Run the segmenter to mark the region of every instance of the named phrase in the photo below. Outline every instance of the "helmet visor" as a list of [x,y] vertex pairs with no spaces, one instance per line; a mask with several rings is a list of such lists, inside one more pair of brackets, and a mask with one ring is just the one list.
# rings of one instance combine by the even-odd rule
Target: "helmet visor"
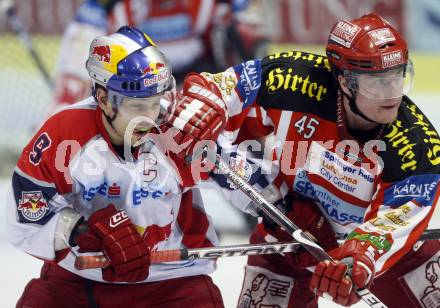
[[410,60],[405,68],[404,67],[380,73],[364,73],[356,75],[357,82],[355,84],[357,89],[351,89],[370,99],[390,99],[399,98],[409,93],[413,89],[414,72],[412,64]]
[[151,125],[145,125],[150,127],[154,124],[159,125],[164,124],[165,117],[171,107],[174,103],[175,91],[175,85],[174,84],[167,90],[155,95],[147,97],[131,97],[122,95],[111,90],[108,91],[109,98],[112,104],[125,119],[129,121],[136,117],[145,117]]

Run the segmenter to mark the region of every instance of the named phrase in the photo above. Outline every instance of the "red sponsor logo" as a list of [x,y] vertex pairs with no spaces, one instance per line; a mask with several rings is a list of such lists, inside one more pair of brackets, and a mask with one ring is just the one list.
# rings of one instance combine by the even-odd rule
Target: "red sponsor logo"
[[395,41],[395,38],[392,32],[387,28],[381,28],[383,29],[379,29],[373,30],[369,32],[368,33],[376,46],[381,45],[385,43]]
[[116,198],[120,197],[121,191],[121,187],[115,183],[108,188],[108,197],[111,198]]
[[340,21],[336,26],[332,32],[330,36],[330,39],[348,48],[350,48],[353,41],[357,34],[360,32],[361,28],[347,21]]
[[19,201],[18,211],[21,211],[23,216],[30,221],[37,221],[43,217],[49,208],[48,204],[41,191],[29,191],[27,192],[22,192],[22,197]]
[[144,85],[145,87],[153,85],[158,83],[161,81],[169,78],[169,71],[167,70],[165,71],[160,73],[156,75],[152,75],[152,77],[145,79],[144,80]]
[[92,52],[92,56],[93,56],[97,57],[99,61],[101,61],[109,63],[110,61],[111,52],[110,51],[110,47],[107,45],[104,45],[100,46],[94,46]]
[[382,54],[382,62],[383,68],[386,68],[398,65],[403,64],[403,55],[401,50],[397,51],[384,54]]
[[152,250],[156,250],[159,243],[168,239],[170,234],[171,234],[171,227],[172,223],[170,223],[164,226],[160,226],[155,224],[148,226],[145,230],[144,234],[144,238],[146,242],[148,247]]

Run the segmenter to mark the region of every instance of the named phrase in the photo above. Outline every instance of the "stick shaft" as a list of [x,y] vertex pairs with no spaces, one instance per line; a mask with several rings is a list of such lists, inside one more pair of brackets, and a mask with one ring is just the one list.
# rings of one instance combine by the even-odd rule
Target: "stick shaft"
[[428,229],[423,232],[420,238],[420,240],[433,240],[440,239],[440,229]]
[[219,155],[216,155],[216,165],[219,170],[226,175],[231,182],[232,182],[254,202],[256,206],[272,219],[275,223],[292,235],[294,239],[301,243],[304,247],[310,253],[319,261],[327,260],[331,260],[331,258],[326,251],[315,243],[297,226],[279,210],[274,205],[269,202],[255,189],[226,164],[221,159]]
[[[151,252],[150,257],[151,264],[157,263],[201,259],[215,259],[221,257],[243,256],[281,253],[294,252],[300,243],[294,242],[287,242],[285,243],[270,243],[256,244],[234,245],[214,247],[189,249],[182,249],[158,251]],[[111,264],[104,255],[97,256],[77,256],[74,267],[80,270],[94,268],[101,268],[109,266]]]
[[[308,237],[304,232],[292,222],[279,210],[275,206],[269,202],[257,191],[226,164],[222,161],[220,156],[216,154],[216,159],[215,163],[218,169],[223,172],[230,181],[234,184],[254,202],[256,206],[272,219],[279,226],[283,228],[311,254],[319,261],[326,260],[332,260],[332,259],[325,250]],[[357,289],[356,292],[362,299],[366,303],[371,307],[378,308],[388,308],[376,296],[367,289]],[[210,156],[208,155],[208,160]]]

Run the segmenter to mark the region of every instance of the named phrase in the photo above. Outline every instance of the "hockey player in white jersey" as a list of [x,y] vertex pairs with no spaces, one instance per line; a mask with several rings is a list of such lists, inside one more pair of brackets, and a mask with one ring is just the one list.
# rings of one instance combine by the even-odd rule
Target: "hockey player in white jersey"
[[[172,129],[163,123],[165,111],[171,107],[179,108],[180,103],[194,101],[199,111],[188,115],[187,123],[172,123],[182,129],[190,129],[196,140],[215,140],[226,122],[225,108],[212,100],[217,95],[210,93],[200,94],[187,92],[187,97],[180,96],[174,107],[174,80],[169,62],[148,37],[136,28],[122,27],[116,33],[96,38],[91,45],[86,66],[93,83],[93,96],[58,112],[47,120],[25,148],[15,168],[12,180],[12,191],[7,210],[9,238],[13,245],[44,261],[40,278],[29,281],[16,307],[118,307],[127,306],[148,307],[152,306],[223,307],[221,294],[208,275],[215,270],[215,261],[201,260],[150,265],[150,251],[158,250],[215,246],[218,242],[213,226],[203,207],[200,193],[195,184],[208,176],[202,172],[194,176],[178,154],[178,144],[174,142]],[[76,270],[74,266],[76,256],[84,254],[101,254],[103,251],[112,265],[103,269]],[[186,143],[185,156],[192,147],[191,141]]]

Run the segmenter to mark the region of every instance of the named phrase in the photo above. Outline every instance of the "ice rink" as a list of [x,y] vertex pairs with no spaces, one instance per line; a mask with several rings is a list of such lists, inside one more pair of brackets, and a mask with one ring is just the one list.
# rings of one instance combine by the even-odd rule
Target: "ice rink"
[[[13,307],[22,292],[25,285],[30,279],[39,275],[40,261],[16,249],[9,245],[6,238],[4,220],[0,225],[0,265],[0,284],[2,288],[0,303],[0,308],[6,308]],[[219,258],[218,265],[218,269],[212,276],[215,281],[220,288],[224,298],[225,308],[235,307],[241,287],[243,272],[243,268],[246,261],[245,257]],[[242,217],[228,205],[221,201],[220,198],[214,191],[206,192],[208,210],[212,215],[215,223],[219,229],[225,229],[235,231],[242,229],[244,226],[244,221]],[[438,112],[438,102],[440,99],[438,95],[417,95],[414,99],[434,124],[439,131],[440,127],[440,115]],[[229,232],[221,235],[222,245],[247,243],[247,236]],[[0,180],[0,208],[5,209],[5,196],[9,181],[6,177]],[[440,214],[438,208],[430,224],[430,228],[440,228]],[[320,307],[340,307],[325,300],[320,300]],[[352,307],[368,307],[365,303],[360,303]]]

